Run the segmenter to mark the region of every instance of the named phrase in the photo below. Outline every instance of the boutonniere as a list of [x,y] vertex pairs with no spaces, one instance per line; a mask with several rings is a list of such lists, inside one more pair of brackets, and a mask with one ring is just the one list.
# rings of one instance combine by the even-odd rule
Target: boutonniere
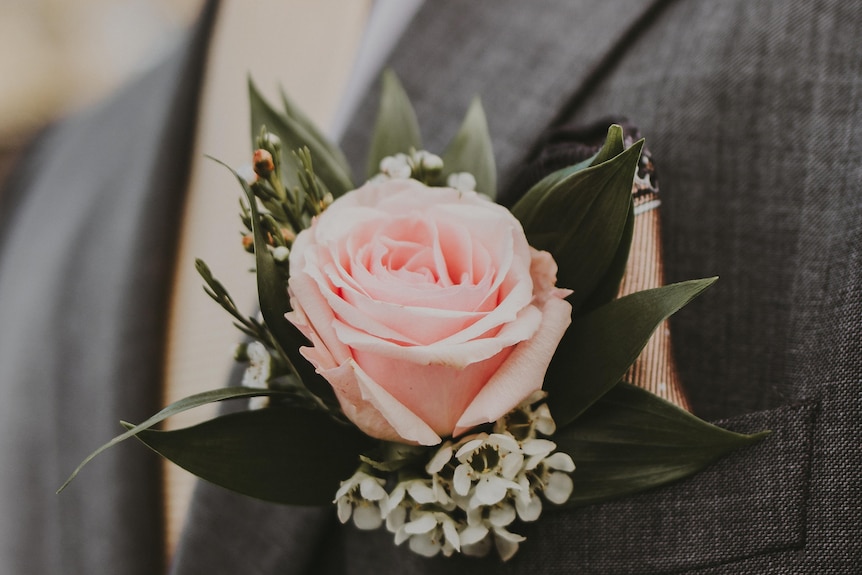
[[[244,247],[253,255],[261,316],[245,317],[204,262],[197,264],[208,294],[231,315],[246,339],[236,357],[247,364],[243,385],[186,397],[118,436],[89,456],[74,473],[101,451],[131,436],[203,479],[256,498],[293,505],[334,505],[339,519],[363,529],[384,528],[421,555],[485,555],[493,548],[507,561],[525,538],[517,533],[517,522],[536,521],[546,507],[572,507],[603,501],[673,481],[696,472],[728,452],[760,439],[720,429],[622,380],[656,327],[712,284],[715,278],[688,281],[615,298],[629,254],[633,221],[632,185],[643,142],[626,147],[620,126],[611,126],[603,147],[594,157],[553,173],[530,188],[510,210],[495,203],[495,163],[482,105],[475,99],[449,147],[439,156],[423,149],[414,110],[393,73],[385,73],[378,119],[370,142],[368,181],[356,187],[344,157],[286,97],[278,112],[250,86],[252,120],[257,130],[252,170],[233,173],[240,187]],[[158,431],[152,428],[169,416],[213,401],[266,397],[265,407],[229,414],[180,431]]]

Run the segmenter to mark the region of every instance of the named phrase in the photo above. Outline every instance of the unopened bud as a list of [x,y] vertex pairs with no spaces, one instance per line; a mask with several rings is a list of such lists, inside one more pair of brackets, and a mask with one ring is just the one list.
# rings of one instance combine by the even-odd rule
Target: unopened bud
[[289,256],[289,249],[284,246],[279,246],[274,248],[272,253],[275,260],[279,262],[283,262],[287,260]]
[[331,192],[327,192],[324,196],[320,201],[320,211],[322,212],[332,204],[334,200],[334,198]]
[[425,173],[436,173],[442,171],[443,167],[443,162],[440,157],[424,150],[421,150],[414,153],[413,158],[414,164],[421,168]]
[[283,239],[286,244],[291,245],[295,239],[296,235],[294,231],[288,228],[281,228],[282,236]]
[[253,253],[254,249],[254,240],[252,234],[246,234],[242,236],[242,245],[245,250],[250,253]]
[[254,171],[259,177],[264,179],[268,178],[275,168],[275,167],[272,155],[269,151],[262,149],[258,149],[254,151],[253,158],[253,167]]
[[447,179],[447,185],[450,187],[463,192],[474,191],[477,183],[474,176],[467,172],[459,172],[450,174]]
[[264,136],[264,141],[269,145],[273,147],[281,147],[281,139],[275,134],[271,132],[267,132]]

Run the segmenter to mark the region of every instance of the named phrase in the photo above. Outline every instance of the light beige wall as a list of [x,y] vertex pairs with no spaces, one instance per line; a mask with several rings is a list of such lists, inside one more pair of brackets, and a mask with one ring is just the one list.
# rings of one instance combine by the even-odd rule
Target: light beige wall
[[54,117],[99,98],[133,74],[148,66],[176,40],[184,27],[193,20],[203,0],[0,0],[0,146],[9,148],[25,134]]

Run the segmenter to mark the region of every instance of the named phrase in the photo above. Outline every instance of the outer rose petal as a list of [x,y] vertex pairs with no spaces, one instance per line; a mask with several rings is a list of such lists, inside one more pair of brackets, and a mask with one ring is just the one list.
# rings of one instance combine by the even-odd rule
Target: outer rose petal
[[547,368],[561,339],[571,322],[571,305],[563,299],[549,298],[542,307],[542,322],[537,332],[532,338],[517,345],[510,356],[477,395],[458,421],[452,435],[456,436],[479,424],[496,421],[533,392],[541,388]]
[[349,360],[335,369],[319,371],[330,383],[335,391],[345,415],[366,433],[374,437],[394,441],[406,440],[424,445],[435,445],[441,442],[441,438],[421,419],[400,403],[374,381],[352,360]]

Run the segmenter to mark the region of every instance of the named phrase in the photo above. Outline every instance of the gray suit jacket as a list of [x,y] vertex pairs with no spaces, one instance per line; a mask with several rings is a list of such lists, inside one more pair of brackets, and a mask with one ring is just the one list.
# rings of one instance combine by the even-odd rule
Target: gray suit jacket
[[[547,512],[539,523],[522,527],[528,539],[513,561],[421,558],[394,544],[386,532],[362,532],[338,525],[331,509],[278,508],[201,484],[173,572],[178,574],[399,573],[854,573],[862,562],[862,154],[862,5],[844,0],[561,0],[444,2],[427,2],[395,51],[391,62],[414,100],[429,149],[439,149],[452,136],[472,94],[481,94],[488,114],[503,187],[525,162],[540,155],[545,128],[571,120],[585,122],[615,112],[637,121],[659,163],[664,201],[666,271],[670,281],[719,274],[722,281],[673,321],[680,369],[696,413],[738,431],[775,430],[768,441],[733,454],[692,478],[646,493],[571,512]],[[140,446],[127,445],[101,457],[59,498],[52,492],[83,454],[117,431],[117,419],[142,419],[157,407],[167,294],[202,60],[212,7],[177,56],[103,105],[48,130],[24,161],[5,195],[0,249],[0,573],[158,573],[161,569],[158,463]],[[353,162],[360,166],[375,107],[372,93],[343,142]]]

